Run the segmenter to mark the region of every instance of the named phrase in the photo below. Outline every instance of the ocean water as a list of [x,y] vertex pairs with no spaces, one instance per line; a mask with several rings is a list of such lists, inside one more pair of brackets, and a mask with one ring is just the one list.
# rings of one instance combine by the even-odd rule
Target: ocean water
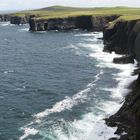
[[14,26],[7,23],[0,23],[0,140],[108,140],[108,138],[116,136],[113,134],[117,128],[110,128],[106,126],[103,119],[116,112],[121,106],[124,100],[124,97],[129,90],[127,87],[129,83],[138,76],[130,76],[136,65],[129,64],[125,65],[115,64],[112,63],[112,58],[120,56],[113,53],[109,54],[102,52],[103,48],[103,41],[99,39],[103,36],[101,32],[91,32],[75,30],[68,32],[61,32],[55,31],[32,33],[28,32],[28,25],[18,26]]

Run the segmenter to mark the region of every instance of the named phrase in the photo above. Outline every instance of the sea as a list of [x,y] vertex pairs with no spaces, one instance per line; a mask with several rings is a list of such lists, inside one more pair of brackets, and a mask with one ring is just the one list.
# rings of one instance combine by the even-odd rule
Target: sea
[[107,140],[113,137],[120,137],[114,134],[117,129],[116,127],[112,128],[106,125],[104,119],[117,112],[122,105],[125,99],[125,97],[130,90],[127,86],[138,76],[133,76],[131,75],[136,66],[136,62],[133,64],[114,64],[112,61],[114,57],[122,57],[114,53],[109,53],[103,52],[103,39],[102,41],[103,33],[101,32],[92,32],[76,30],[68,31],[29,32],[29,28],[28,25],[19,25],[21,26],[12,25],[8,22],[2,22],[0,25],[0,140]]

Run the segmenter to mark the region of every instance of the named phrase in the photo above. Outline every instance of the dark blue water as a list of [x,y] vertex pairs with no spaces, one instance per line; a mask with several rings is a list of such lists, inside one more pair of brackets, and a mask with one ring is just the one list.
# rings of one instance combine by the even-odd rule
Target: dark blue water
[[115,101],[118,99],[112,99],[111,95],[111,91],[106,89],[111,89],[119,82],[112,77],[120,71],[113,66],[108,67],[107,64],[111,64],[111,57],[108,63],[104,60],[105,54],[101,57],[99,53],[103,50],[103,42],[97,38],[102,36],[102,33],[90,33],[83,31],[59,32],[55,31],[35,33],[31,33],[27,31],[29,25],[21,26],[13,26],[5,24],[1,24],[0,27],[0,140],[21,140],[25,139],[36,140],[85,140],[87,135],[88,136],[92,129],[92,125],[101,117],[101,118],[107,114],[104,109],[103,103],[110,101]]

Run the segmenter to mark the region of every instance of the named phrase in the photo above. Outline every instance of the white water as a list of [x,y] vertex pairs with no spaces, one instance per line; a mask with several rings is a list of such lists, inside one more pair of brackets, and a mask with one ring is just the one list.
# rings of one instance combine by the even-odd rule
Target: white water
[[0,22],[0,25],[3,26],[9,26],[10,24],[10,22]]
[[28,32],[29,31],[29,27],[25,28],[19,29],[19,32]]
[[34,119],[34,121],[28,124],[22,128],[24,131],[24,135],[20,137],[20,140],[22,140],[29,136],[29,135],[33,135],[37,134],[38,130],[35,129],[30,127],[32,125],[35,123],[36,123],[40,124],[42,121],[41,119],[48,116],[49,115],[53,113],[57,113],[62,112],[62,111],[71,109],[72,107],[77,105],[78,103],[83,102],[81,103],[85,102],[88,97],[88,94],[90,90],[95,84],[99,79],[101,74],[102,76],[103,72],[101,69],[100,73],[95,76],[95,80],[91,83],[88,84],[86,88],[86,89],[83,90],[75,94],[74,96],[70,97],[65,97],[65,99],[61,101],[56,103],[51,109],[47,109],[43,111],[38,113],[38,114],[33,115]]
[[[57,113],[61,112],[65,110],[69,110],[80,103],[86,102],[88,95],[89,92],[96,84],[103,72],[102,68],[114,68],[120,70],[120,73],[116,74],[117,75],[112,75],[113,79],[117,80],[119,84],[115,87],[110,89],[108,87],[99,89],[111,92],[110,97],[111,95],[112,101],[107,101],[99,102],[93,107],[93,111],[86,114],[81,117],[83,118],[79,120],[75,120],[72,122],[66,122],[63,119],[62,121],[66,123],[66,124],[69,129],[69,130],[68,134],[66,134],[61,126],[59,126],[53,130],[53,134],[55,135],[57,140],[106,140],[110,138],[115,136],[114,133],[115,132],[117,128],[111,128],[106,126],[104,121],[103,120],[104,118],[109,116],[115,113],[122,105],[122,101],[124,100],[124,96],[130,90],[126,87],[130,82],[137,78],[137,76],[131,76],[131,72],[135,69],[134,68],[135,65],[129,64],[113,64],[112,61],[114,57],[118,57],[121,55],[116,55],[115,53],[109,54],[102,52],[103,46],[104,45],[90,44],[79,44],[80,47],[71,45],[72,48],[78,53],[80,49],[84,48],[84,47],[88,48],[91,52],[88,56],[94,59],[97,59],[98,63],[99,64],[95,67],[100,67],[101,69],[100,73],[95,76],[95,80],[91,83],[88,84],[86,88],[72,96],[73,97],[65,97],[65,99],[61,101],[56,103],[52,108],[47,108],[47,109],[43,111],[33,115],[33,121],[26,125],[21,128],[24,132],[24,134],[18,139],[23,140],[26,138],[31,135],[36,135],[40,131],[33,127],[33,125],[39,125],[43,122],[43,118],[47,118],[47,116],[53,113]],[[79,34],[75,36],[88,36],[93,37],[94,42],[97,38],[102,37],[102,33],[97,33],[93,34],[89,33],[91,34]],[[103,112],[99,115],[97,115],[94,111],[97,108]],[[92,41],[91,38],[90,41]]]

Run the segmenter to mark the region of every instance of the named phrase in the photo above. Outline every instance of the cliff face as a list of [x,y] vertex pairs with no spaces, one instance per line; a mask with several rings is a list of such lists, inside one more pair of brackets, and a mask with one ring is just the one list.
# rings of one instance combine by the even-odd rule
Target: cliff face
[[46,20],[40,20],[42,19],[38,20],[33,18],[30,18],[29,23],[30,27],[30,31],[38,31],[55,30],[63,30],[80,29],[84,29],[96,31],[102,31],[105,26],[109,21],[113,21],[115,19],[119,17],[117,16],[106,16],[102,17],[100,16],[96,17],[88,16],[79,16],[75,17],[61,18],[50,19]]
[[140,63],[140,26],[139,28],[140,25],[140,21],[138,22],[139,26],[138,24],[137,26],[139,30],[139,33],[138,31],[137,36],[135,42],[135,50],[136,58]]
[[26,17],[21,17],[15,16],[11,16],[10,19],[10,23],[12,24],[21,25],[19,24],[24,24],[28,23],[28,21]]
[[[110,52],[114,51],[117,53],[127,55],[121,58],[116,58],[115,57],[114,62],[119,63],[127,63],[132,62],[134,58],[135,59],[139,62],[140,62],[140,20],[134,20],[132,21],[121,21],[117,22],[114,26],[110,27],[106,27],[104,30],[104,45],[105,43],[104,51]],[[132,90],[132,92],[127,96],[124,104],[119,111],[108,119],[106,119],[106,121],[108,125],[113,127],[117,126],[118,128],[116,132],[116,134],[117,134],[121,135],[120,140],[140,140],[140,68],[139,68],[133,73],[135,74],[139,74],[139,76],[137,80],[133,82],[131,86]],[[117,138],[113,138],[113,140],[117,140]]]
[[[121,21],[117,22],[114,26],[105,28],[104,31],[104,45],[105,43],[104,51],[112,52],[113,51],[119,54],[125,54],[136,55],[137,51],[135,49],[137,48],[138,50],[138,45],[136,45],[136,39],[139,33],[140,29],[140,20],[135,20],[131,21]],[[140,57],[140,55],[137,55],[137,58]],[[138,43],[138,38],[137,41]]]
[[84,29],[94,31],[102,31],[108,22],[112,21],[118,18],[119,16],[114,15],[110,16],[79,16],[75,17],[61,18],[45,19],[47,20],[42,19],[38,19],[34,18],[37,16],[33,15],[18,16],[8,15],[0,15],[0,22],[10,21],[11,24],[15,24],[17,25],[29,23],[30,27],[30,31],[38,31],[55,30],[65,30],[80,29]]
[[0,15],[0,22],[6,22],[10,21],[11,24],[17,24],[15,25],[24,24],[28,23],[29,19],[29,16],[25,16],[21,17],[19,16],[5,15]]
[[0,15],[0,22],[5,22],[10,21],[10,16],[8,15]]

